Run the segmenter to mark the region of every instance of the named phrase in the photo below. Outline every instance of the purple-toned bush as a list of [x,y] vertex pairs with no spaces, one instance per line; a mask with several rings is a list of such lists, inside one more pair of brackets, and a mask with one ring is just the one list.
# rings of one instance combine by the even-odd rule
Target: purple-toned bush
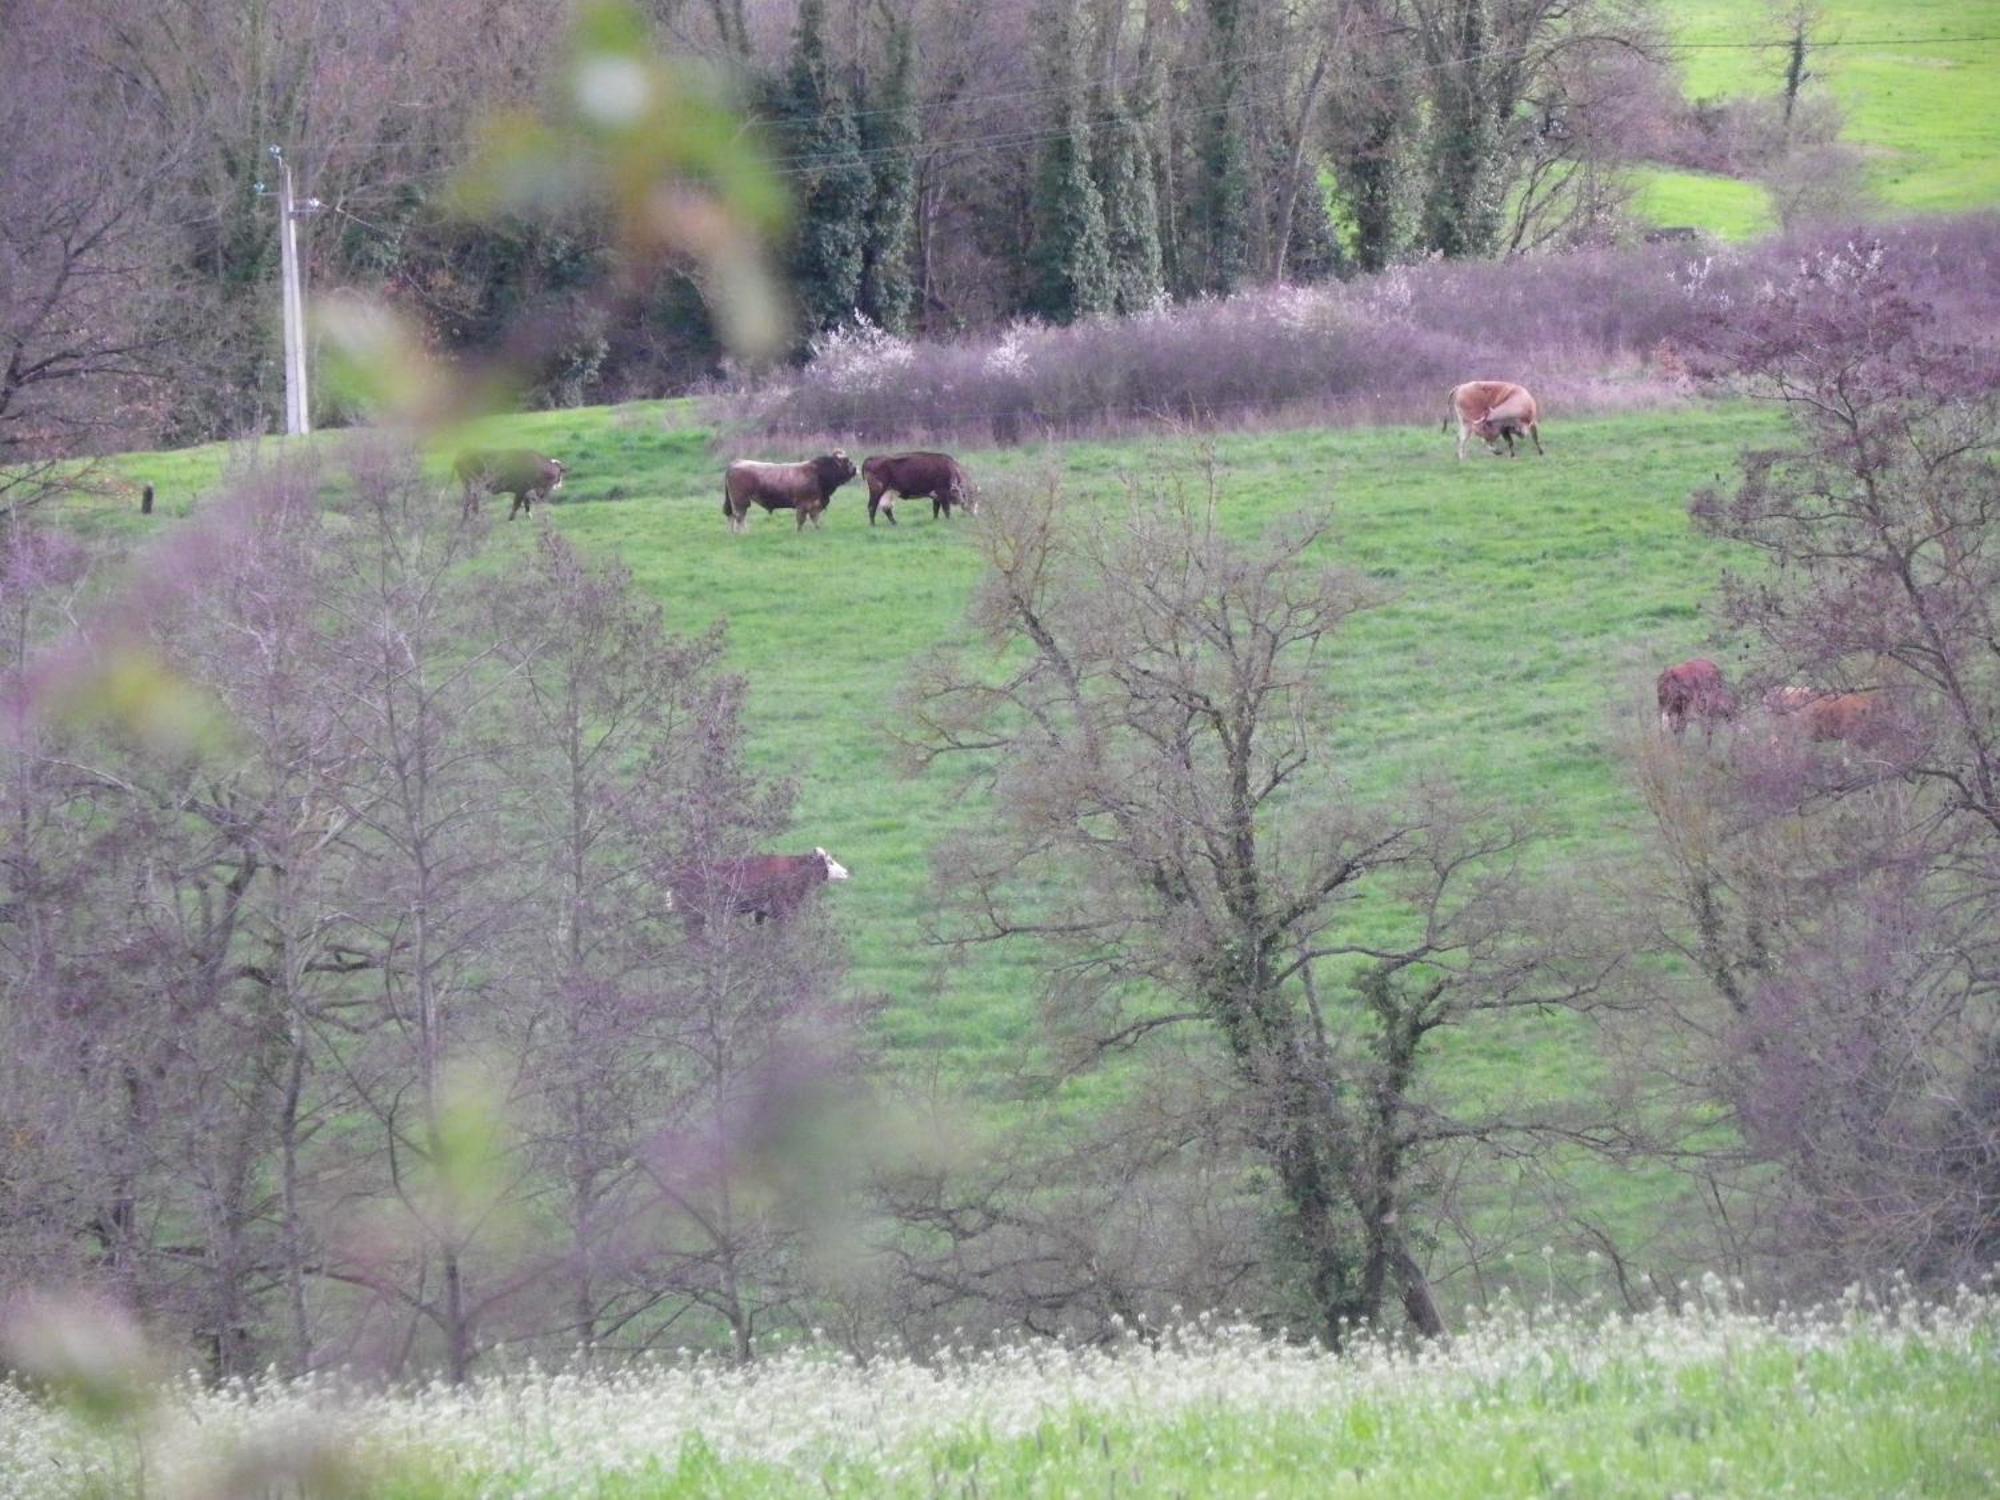
[[1880,240],[1901,284],[1962,325],[2000,327],[2000,217],[1980,216],[1835,232],[1821,229],[1737,249],[1660,245],[1495,261],[1427,262],[1338,286],[1263,289],[1226,300],[1203,300],[1127,319],[1101,319],[1063,328],[1018,323],[996,339],[913,343],[866,327],[822,338],[807,365],[721,397],[723,420],[761,436],[826,435],[865,442],[950,437],[1001,442],[1080,435],[1169,422],[1201,427],[1420,420],[1442,417],[1448,388],[1464,379],[1519,379],[1555,410],[1613,410],[1679,400],[1688,388],[1679,350],[1759,287],[1788,276],[1804,254],[1852,239]]

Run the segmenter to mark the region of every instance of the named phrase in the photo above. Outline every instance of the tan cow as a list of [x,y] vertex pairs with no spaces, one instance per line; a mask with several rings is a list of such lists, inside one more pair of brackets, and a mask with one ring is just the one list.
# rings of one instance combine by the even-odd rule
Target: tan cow
[[1497,456],[1501,439],[1505,440],[1508,457],[1514,456],[1514,438],[1524,434],[1532,440],[1538,454],[1544,454],[1538,431],[1539,414],[1536,400],[1524,386],[1504,381],[1470,381],[1454,387],[1449,396],[1450,408],[1440,431],[1448,430],[1454,415],[1458,422],[1457,455],[1463,462],[1467,437],[1477,434]]
[[1771,714],[1781,718],[1795,717],[1809,742],[1839,742],[1858,746],[1878,737],[1886,726],[1886,705],[1879,694],[1869,691],[1839,693],[1794,686],[1773,688],[1764,699]]

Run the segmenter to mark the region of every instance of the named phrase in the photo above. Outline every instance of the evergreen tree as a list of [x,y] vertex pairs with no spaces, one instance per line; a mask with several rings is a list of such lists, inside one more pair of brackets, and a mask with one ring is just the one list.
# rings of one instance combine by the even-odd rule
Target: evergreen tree
[[1103,202],[1091,172],[1091,148],[1084,89],[1081,82],[1073,0],[1046,0],[1036,15],[1042,54],[1042,75],[1051,87],[1053,105],[1048,118],[1049,136],[1043,150],[1033,198],[1034,242],[1031,258],[1031,307],[1038,313],[1060,324],[1114,308],[1115,299]]
[[[1346,259],[1332,218],[1327,194],[1320,178],[1316,160],[1308,160],[1288,228],[1284,265],[1286,282],[1308,283],[1332,279],[1346,270]],[[1274,178],[1284,178],[1291,166],[1281,147],[1272,168]],[[1271,233],[1274,241],[1281,229],[1275,201]]]
[[790,267],[803,335],[809,336],[851,321],[860,305],[872,181],[860,154],[859,133],[847,91],[840,85],[830,58],[825,31],[824,0],[802,0],[785,98],[787,155],[801,177]]
[[890,18],[887,75],[880,93],[863,93],[861,144],[872,167],[872,205],[868,213],[859,306],[877,326],[899,334],[907,331],[911,323],[917,295],[909,260],[915,236],[916,186],[915,151],[921,134],[916,107],[913,26],[909,18]]
[[1491,34],[1483,0],[1451,0],[1445,37],[1447,55],[1438,69],[1432,102],[1427,185],[1422,220],[1424,246],[1454,259],[1490,254],[1499,233],[1500,211],[1497,189],[1498,130],[1479,63],[1491,46]]
[[1208,284],[1210,289],[1225,294],[1239,288],[1253,266],[1250,205],[1252,190],[1246,73],[1242,61],[1243,0],[1208,0],[1208,11],[1219,61],[1214,98],[1204,126],[1200,159],[1200,206],[1208,243]]
[[1097,131],[1097,177],[1104,206],[1114,307],[1122,315],[1154,308],[1164,294],[1162,251],[1152,152],[1141,125],[1121,107],[1107,100],[1103,123]]

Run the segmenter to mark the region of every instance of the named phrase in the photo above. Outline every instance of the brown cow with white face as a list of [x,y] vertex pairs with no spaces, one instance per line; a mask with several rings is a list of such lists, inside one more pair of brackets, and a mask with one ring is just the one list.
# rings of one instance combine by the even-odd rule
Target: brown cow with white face
[[769,513],[778,509],[794,509],[799,531],[810,521],[817,528],[835,490],[856,475],[856,467],[842,450],[801,462],[783,463],[741,459],[726,467],[723,512],[733,533],[745,531],[748,508],[754,503]]
[[1537,401],[1523,385],[1504,381],[1469,381],[1456,386],[1449,394],[1450,409],[1440,431],[1448,430],[1454,417],[1458,423],[1457,454],[1460,461],[1464,461],[1467,437],[1477,434],[1497,457],[1501,440],[1505,440],[1508,457],[1514,456],[1514,439],[1518,436],[1530,437],[1539,456],[1545,454],[1539,439],[1539,415]]
[[850,880],[850,872],[820,846],[807,855],[762,854],[692,866],[675,873],[667,890],[667,907],[684,915],[693,925],[700,926],[709,915],[751,915],[759,925],[768,920],[783,920],[793,915],[821,885]]
[[462,514],[469,515],[478,511],[480,493],[510,494],[513,498],[508,520],[523,512],[532,514],[532,501],[546,498],[562,488],[567,470],[564,464],[526,449],[488,451],[472,450],[459,454],[453,468],[463,487]]

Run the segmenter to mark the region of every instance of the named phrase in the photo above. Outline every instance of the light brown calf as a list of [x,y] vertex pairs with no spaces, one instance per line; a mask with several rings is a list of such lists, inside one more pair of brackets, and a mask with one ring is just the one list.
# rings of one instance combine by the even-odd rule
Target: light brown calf
[[1502,381],[1470,381],[1456,386],[1449,394],[1450,409],[1440,430],[1448,430],[1454,416],[1458,422],[1457,455],[1463,462],[1467,437],[1477,434],[1497,456],[1501,439],[1505,440],[1508,456],[1513,456],[1515,436],[1525,435],[1532,440],[1538,454],[1545,453],[1539,440],[1539,414],[1536,400],[1523,385]]

